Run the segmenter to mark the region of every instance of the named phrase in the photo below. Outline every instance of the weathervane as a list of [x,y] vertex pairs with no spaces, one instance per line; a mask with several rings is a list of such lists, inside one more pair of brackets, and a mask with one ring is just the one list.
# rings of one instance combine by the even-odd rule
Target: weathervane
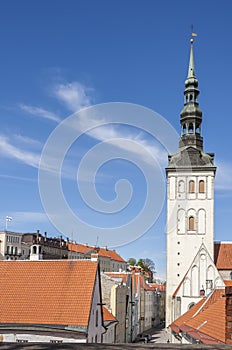
[[195,33],[193,29],[193,24],[191,27],[191,40],[190,38],[191,45],[194,41],[194,37],[197,37],[197,33]]

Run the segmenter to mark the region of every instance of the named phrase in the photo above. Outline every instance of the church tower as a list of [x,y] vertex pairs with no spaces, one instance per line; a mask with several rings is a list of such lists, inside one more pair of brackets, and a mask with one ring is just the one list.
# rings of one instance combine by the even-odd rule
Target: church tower
[[[198,83],[195,72],[194,61],[193,38],[191,40],[189,65],[187,78],[185,82],[184,99],[184,107],[180,114],[181,134],[178,152],[168,157],[168,165],[166,169],[167,185],[167,275],[166,298],[166,325],[168,326],[176,317],[174,310],[173,296],[178,287],[183,280],[191,264],[203,243],[209,254],[213,260],[214,238],[214,181],[216,169],[214,165],[214,154],[210,153],[205,153],[203,147],[203,138],[201,135],[202,111],[199,107],[198,98],[199,94]],[[197,298],[207,287],[203,284],[201,285],[197,277],[191,286]]]

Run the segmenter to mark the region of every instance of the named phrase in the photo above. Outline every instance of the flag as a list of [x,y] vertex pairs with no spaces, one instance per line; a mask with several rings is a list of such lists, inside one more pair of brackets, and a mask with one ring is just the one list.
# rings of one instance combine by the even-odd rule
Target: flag
[[8,216],[6,216],[6,221],[10,222],[11,220],[12,222],[12,217]]
[[193,31],[192,35],[193,37],[197,37],[197,33],[194,33]]

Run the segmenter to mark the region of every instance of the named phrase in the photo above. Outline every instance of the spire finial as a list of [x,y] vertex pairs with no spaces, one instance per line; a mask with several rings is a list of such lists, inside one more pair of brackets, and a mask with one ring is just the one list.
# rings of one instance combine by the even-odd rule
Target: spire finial
[[190,58],[189,62],[188,77],[187,76],[188,80],[190,78],[196,78],[195,74],[194,63],[193,47],[194,37],[198,36],[197,35],[194,31],[193,33],[193,25],[192,28],[192,32],[190,41],[191,45],[190,52]]

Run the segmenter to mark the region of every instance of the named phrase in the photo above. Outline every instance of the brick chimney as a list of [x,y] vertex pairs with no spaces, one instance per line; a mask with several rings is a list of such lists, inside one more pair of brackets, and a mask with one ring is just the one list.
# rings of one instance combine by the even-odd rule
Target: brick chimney
[[225,336],[226,344],[231,344],[232,346],[232,286],[229,286],[225,288],[226,300],[226,323]]

